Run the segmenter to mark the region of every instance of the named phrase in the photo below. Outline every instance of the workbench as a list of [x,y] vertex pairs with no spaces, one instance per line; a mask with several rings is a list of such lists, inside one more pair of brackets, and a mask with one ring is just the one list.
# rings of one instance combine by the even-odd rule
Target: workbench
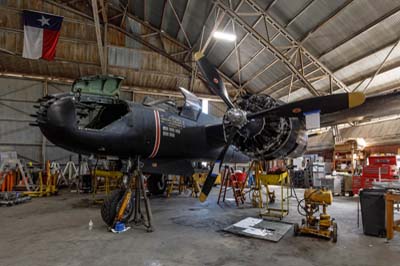
[[396,231],[400,232],[400,220],[394,220],[394,205],[396,202],[400,202],[400,192],[389,191],[385,194],[386,216],[386,231],[387,240],[393,239],[394,231]]

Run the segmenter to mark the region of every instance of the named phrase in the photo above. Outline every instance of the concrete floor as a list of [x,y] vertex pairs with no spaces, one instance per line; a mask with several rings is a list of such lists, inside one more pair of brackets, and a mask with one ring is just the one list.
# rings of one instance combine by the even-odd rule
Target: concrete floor
[[[136,227],[120,235],[109,233],[101,220],[99,206],[90,206],[87,195],[79,195],[63,192],[54,197],[35,199],[28,203],[12,207],[0,207],[0,266],[29,265],[99,265],[146,265],[150,266],[167,265],[314,265],[374,265],[399,265],[400,257],[400,233],[389,243],[385,243],[385,239],[366,236],[362,234],[361,228],[357,228],[356,199],[335,196],[333,205],[327,210],[337,220],[339,228],[339,238],[336,244],[325,240],[307,237],[294,237],[291,231],[278,243],[238,236],[223,232],[221,229],[248,216],[257,217],[258,210],[253,208],[236,208],[232,200],[221,206],[216,205],[216,194],[218,189],[214,189],[213,193],[206,204],[200,204],[196,199],[183,195],[174,195],[170,198],[151,198],[153,212],[155,231],[148,234],[143,227]],[[296,211],[297,204],[293,198],[291,202],[291,214],[284,220],[290,222],[299,222],[301,218]],[[88,230],[89,219],[93,221],[94,227],[92,231]]]

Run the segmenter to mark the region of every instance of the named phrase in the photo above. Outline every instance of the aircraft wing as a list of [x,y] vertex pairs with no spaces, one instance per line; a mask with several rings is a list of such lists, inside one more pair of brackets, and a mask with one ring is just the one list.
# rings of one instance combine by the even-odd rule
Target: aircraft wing
[[391,115],[400,114],[400,91],[396,91],[390,93],[367,97],[363,104],[353,108],[331,113],[326,114],[322,114],[320,119],[321,127],[324,127],[358,121],[359,122],[367,121],[372,119]]

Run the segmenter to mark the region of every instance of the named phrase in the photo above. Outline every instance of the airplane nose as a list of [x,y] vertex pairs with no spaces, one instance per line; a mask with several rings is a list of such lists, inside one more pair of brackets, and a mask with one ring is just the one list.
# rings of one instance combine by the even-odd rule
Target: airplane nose
[[[37,110],[36,116],[36,124],[47,139],[54,144],[65,149],[78,153],[89,154],[125,155],[129,155],[131,151],[131,146],[126,145],[130,143],[127,139],[131,139],[136,136],[132,132],[127,130],[126,121],[120,118],[127,112],[126,105],[111,105],[102,108],[100,113],[94,106],[82,101],[82,98],[78,98],[71,94],[60,94],[56,95],[47,96],[38,101],[40,104],[36,106]],[[97,112],[95,117],[87,124],[83,123],[79,123],[81,118],[85,118],[89,111]],[[116,125],[109,125],[113,123],[114,121]]]
[[55,101],[55,102],[51,103],[47,110],[47,114],[48,124],[53,126],[60,127],[66,129],[72,129],[76,124],[76,117],[75,106],[73,101],[70,97],[66,97]]
[[58,98],[54,96],[46,96],[40,100],[40,105],[35,107],[39,108],[36,115],[36,121],[38,126],[43,130],[49,127],[56,128],[62,128],[66,130],[74,128],[76,124],[76,117],[75,106],[73,101],[71,97],[66,97]]

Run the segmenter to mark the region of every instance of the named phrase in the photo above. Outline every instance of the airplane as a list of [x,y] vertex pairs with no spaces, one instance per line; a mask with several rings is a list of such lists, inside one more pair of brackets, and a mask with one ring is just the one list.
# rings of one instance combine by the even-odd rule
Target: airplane
[[[148,180],[149,191],[160,179],[160,174],[178,174],[189,175],[194,172],[192,162],[206,161],[211,162],[211,167],[201,191],[200,201],[205,201],[213,185],[222,162],[247,162],[252,159],[270,160],[280,158],[295,158],[304,154],[307,144],[306,115],[316,111],[320,113],[321,123],[325,126],[334,125],[335,121],[324,123],[324,117],[330,115],[329,119],[334,119],[334,115],[350,109],[354,110],[366,106],[361,111],[367,113],[369,98],[365,99],[364,94],[359,92],[332,94],[305,99],[285,104],[274,99],[270,95],[248,93],[238,98],[234,104],[229,97],[223,81],[215,68],[202,53],[196,52],[195,58],[204,81],[213,93],[219,96],[228,107],[222,119],[201,112],[201,100],[186,89],[179,88],[184,97],[184,103],[180,106],[170,99],[154,100],[148,99],[140,103],[119,99],[118,94],[123,77],[111,76],[101,76],[81,78],[75,81],[71,92],[49,95],[39,100],[40,104],[36,106],[37,110],[35,124],[50,142],[67,150],[82,154],[115,156],[124,159],[136,158],[143,163],[141,170],[151,174]],[[114,213],[127,193],[116,193],[116,199],[110,199],[115,203],[108,212]],[[114,222],[103,218],[110,226]]]

